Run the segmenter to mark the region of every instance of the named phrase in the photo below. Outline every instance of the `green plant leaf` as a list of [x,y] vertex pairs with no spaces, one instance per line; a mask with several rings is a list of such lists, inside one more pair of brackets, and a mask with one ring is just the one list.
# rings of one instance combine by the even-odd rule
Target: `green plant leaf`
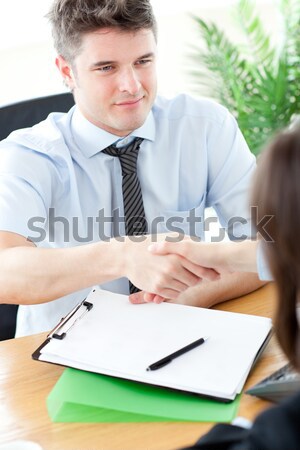
[[275,52],[270,43],[270,38],[266,33],[262,21],[255,11],[255,3],[250,0],[239,0],[237,7],[237,15],[240,25],[248,39],[248,54],[250,58],[252,58],[255,63],[262,68],[273,65],[276,56]]
[[193,53],[190,57],[194,64],[192,75],[197,92],[214,98],[228,108],[235,116],[252,152],[258,154],[265,144],[276,131],[288,125],[294,115],[300,114],[300,0],[281,0],[278,10],[284,30],[283,39],[275,49],[271,45],[271,36],[266,34],[262,21],[255,11],[255,2],[251,0],[239,0],[235,10],[247,41],[248,45],[235,44],[228,39],[224,31],[215,24],[194,16],[200,35],[202,45],[193,44]]

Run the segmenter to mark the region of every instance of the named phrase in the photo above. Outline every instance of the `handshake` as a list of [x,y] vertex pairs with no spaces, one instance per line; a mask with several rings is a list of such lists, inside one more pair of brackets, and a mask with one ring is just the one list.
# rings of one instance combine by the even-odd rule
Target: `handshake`
[[141,242],[136,242],[128,237],[126,241],[126,276],[134,285],[143,291],[129,296],[131,303],[153,302],[158,303],[167,300],[175,301],[183,291],[200,283],[204,280],[213,282],[220,279],[223,274],[239,271],[244,272],[257,272],[256,263],[256,255],[257,241],[252,241],[216,243],[210,243],[198,242],[187,237],[179,241],[175,242],[171,234],[159,235],[158,242],[153,243],[153,236],[149,235]]

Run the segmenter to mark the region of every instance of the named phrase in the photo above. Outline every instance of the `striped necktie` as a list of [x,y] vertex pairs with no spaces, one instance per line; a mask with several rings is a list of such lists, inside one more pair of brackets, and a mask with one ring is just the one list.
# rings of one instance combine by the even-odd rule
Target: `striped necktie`
[[[118,148],[114,145],[112,145],[103,150],[104,153],[114,157],[118,157],[121,165],[122,173],[122,184],[125,224],[125,232],[127,236],[135,236],[147,233],[147,226],[140,183],[137,174],[137,161],[139,149],[143,139],[141,138],[135,138],[130,144],[124,147]],[[130,294],[140,291],[129,281]]]

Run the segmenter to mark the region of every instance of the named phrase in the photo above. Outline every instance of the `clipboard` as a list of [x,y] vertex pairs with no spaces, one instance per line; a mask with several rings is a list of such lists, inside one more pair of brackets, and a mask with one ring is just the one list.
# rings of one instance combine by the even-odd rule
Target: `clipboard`
[[[216,399],[225,402],[230,402],[240,393],[253,364],[270,337],[273,324],[269,318],[168,303],[133,305],[128,301],[128,297],[95,288],[86,299],[73,309],[49,334],[47,338],[32,355],[35,360],[58,364],[121,379],[133,381]],[[154,362],[202,336],[209,336],[208,342],[181,356],[166,366],[156,371],[147,372],[146,368]]]

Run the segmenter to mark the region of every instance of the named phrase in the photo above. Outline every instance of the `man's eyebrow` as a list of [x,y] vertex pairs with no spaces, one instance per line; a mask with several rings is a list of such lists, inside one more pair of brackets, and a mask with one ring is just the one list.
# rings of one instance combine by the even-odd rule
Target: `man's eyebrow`
[[155,56],[155,53],[154,52],[150,52],[137,58],[137,60],[151,58]]
[[115,63],[114,61],[99,61],[97,62],[96,62],[91,65],[91,69],[104,66],[109,65],[111,65]]
[[[91,65],[91,69],[101,67],[108,65],[112,65],[117,63],[117,61],[109,60],[105,61],[98,61],[94,63]],[[135,59],[138,60],[150,58],[152,58],[156,55],[155,54],[154,52],[150,52],[148,53],[143,55]]]

